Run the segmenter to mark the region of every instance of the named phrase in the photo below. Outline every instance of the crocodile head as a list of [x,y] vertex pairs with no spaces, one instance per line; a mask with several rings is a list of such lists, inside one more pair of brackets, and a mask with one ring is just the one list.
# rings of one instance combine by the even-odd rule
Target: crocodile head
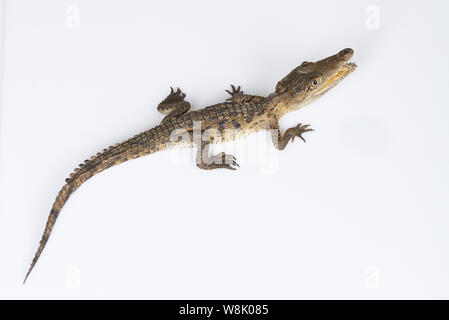
[[277,83],[275,91],[271,96],[277,100],[277,104],[279,108],[278,112],[282,115],[290,111],[296,110],[312,102],[324,94],[336,85],[356,68],[356,64],[349,61],[353,55],[354,51],[347,47],[336,54],[316,62],[310,62],[304,61],[301,65],[294,69],[285,77]]

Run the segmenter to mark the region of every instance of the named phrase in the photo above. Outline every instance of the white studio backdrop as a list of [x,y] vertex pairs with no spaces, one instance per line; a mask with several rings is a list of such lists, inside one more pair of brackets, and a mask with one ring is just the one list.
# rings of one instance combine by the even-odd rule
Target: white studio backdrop
[[[0,298],[246,298],[253,299],[344,298],[376,299],[385,298],[449,298],[449,209],[448,44],[448,3],[444,1],[149,1],[5,0],[0,127]],[[85,159],[108,146],[128,138],[159,123],[162,118],[155,107],[168,94],[170,86],[182,88],[195,110],[224,100],[230,83],[241,85],[245,93],[263,95],[273,92],[276,82],[304,60],[313,61],[352,46],[358,69],[317,102],[282,119],[283,130],[300,122],[310,124],[315,131],[280,152],[273,149],[265,132],[214,150],[231,149],[241,165],[237,171],[202,171],[195,167],[191,150],[162,152],[114,167],[89,180],[70,198],[59,217],[47,246],[25,287],[21,283],[36,250],[52,203],[68,174]]]

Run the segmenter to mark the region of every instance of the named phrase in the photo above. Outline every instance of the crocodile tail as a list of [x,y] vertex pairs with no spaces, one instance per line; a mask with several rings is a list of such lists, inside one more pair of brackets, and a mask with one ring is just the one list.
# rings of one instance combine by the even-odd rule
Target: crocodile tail
[[123,152],[120,149],[120,143],[115,146],[112,146],[108,149],[104,149],[103,152],[96,155],[85,161],[76,168],[65,181],[66,183],[59,192],[54,202],[51,210],[37,251],[29,268],[23,283],[25,283],[28,277],[38,260],[49,238],[58,216],[63,207],[72,193],[82,184],[91,177],[108,168],[127,160],[128,158],[123,156]]
[[60,212],[70,196],[78,187],[91,177],[108,168],[127,160],[127,158],[122,156],[123,152],[119,150],[120,143],[115,146],[112,146],[108,149],[104,149],[103,152],[96,155],[85,161],[76,168],[65,181],[66,183],[59,192],[54,202],[51,210],[37,251],[29,268],[23,283],[25,283],[28,277],[38,260],[51,234],[53,227]]
[[72,172],[66,180],[66,184],[61,189],[53,205],[44,230],[40,244],[26,275],[24,282],[25,283],[28,277],[38,260],[49,238],[57,218],[64,205],[70,196],[80,185],[93,176],[111,167],[126,161],[133,159],[164,149],[166,145],[162,144],[156,146],[157,141],[151,140],[151,144],[147,137],[147,133],[151,134],[151,130],[148,132],[144,132],[128,140],[105,149],[101,152],[87,160]]
[[92,176],[106,169],[129,159],[126,154],[122,144],[117,144],[109,148],[85,161],[76,168],[65,181],[66,183],[59,192],[55,200],[49,215],[38,249],[29,268],[23,283],[25,283],[28,277],[38,260],[51,234],[53,227],[60,212],[70,196],[77,188]]
[[25,278],[23,282],[25,284],[26,281],[38,260],[49,238],[57,218],[62,208],[72,192],[73,192],[73,184],[66,184],[60,191],[54,203],[48,218],[38,249],[36,252]]

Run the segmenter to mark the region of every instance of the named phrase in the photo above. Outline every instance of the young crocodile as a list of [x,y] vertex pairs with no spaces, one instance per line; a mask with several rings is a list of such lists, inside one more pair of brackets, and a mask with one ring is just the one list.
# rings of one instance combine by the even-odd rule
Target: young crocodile
[[[353,49],[347,48],[334,55],[316,62],[304,62],[293,70],[277,84],[274,92],[266,97],[245,94],[238,88],[231,86],[232,91],[225,90],[232,96],[224,102],[194,111],[189,111],[190,103],[184,100],[185,96],[180,89],[172,90],[168,97],[159,104],[157,108],[161,113],[167,114],[159,125],[141,133],[128,140],[105,149],[77,168],[71,174],[57,196],[48,218],[40,244],[25,278],[24,283],[38,260],[48,240],[56,220],[62,208],[72,193],[89,178],[106,169],[126,161],[156,152],[176,145],[197,146],[197,167],[206,170],[224,168],[234,170],[238,165],[234,156],[221,153],[213,156],[209,156],[209,144],[232,140],[260,130],[270,130],[273,142],[277,149],[283,150],[289,142],[298,137],[305,141],[301,134],[313,130],[307,125],[299,124],[286,130],[282,136],[279,129],[279,119],[287,113],[299,109],[317,99],[333,87],[356,68],[356,64],[348,62],[353,55]],[[204,138],[208,128],[220,132],[222,140],[215,140],[211,137]],[[188,134],[189,139],[173,140],[173,133],[180,130]],[[195,128],[202,138],[195,142]]]

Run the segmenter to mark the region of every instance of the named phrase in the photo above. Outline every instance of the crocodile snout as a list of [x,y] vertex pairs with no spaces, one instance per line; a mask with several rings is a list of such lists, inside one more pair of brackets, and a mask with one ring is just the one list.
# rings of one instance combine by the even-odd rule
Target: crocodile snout
[[353,49],[349,48],[347,48],[342,50],[337,54],[341,57],[346,61],[349,61],[352,57],[354,53]]

